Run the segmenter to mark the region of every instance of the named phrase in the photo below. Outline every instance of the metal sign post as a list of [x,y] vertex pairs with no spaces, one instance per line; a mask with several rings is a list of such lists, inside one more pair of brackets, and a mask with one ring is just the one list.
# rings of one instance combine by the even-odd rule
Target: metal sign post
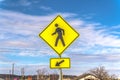
[[[59,79],[60,80],[62,80],[63,77],[62,68],[58,69],[60,70]],[[59,55],[59,58],[61,58],[61,55]]]
[[63,76],[62,71],[62,69],[58,69],[60,70],[59,79],[60,80],[62,80]]

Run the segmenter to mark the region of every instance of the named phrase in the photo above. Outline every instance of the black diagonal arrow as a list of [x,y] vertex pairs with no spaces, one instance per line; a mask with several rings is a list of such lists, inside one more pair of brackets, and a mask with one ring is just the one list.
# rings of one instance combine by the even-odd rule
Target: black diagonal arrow
[[60,60],[62,61],[56,63],[56,66],[60,66],[60,64],[64,62],[64,60]]

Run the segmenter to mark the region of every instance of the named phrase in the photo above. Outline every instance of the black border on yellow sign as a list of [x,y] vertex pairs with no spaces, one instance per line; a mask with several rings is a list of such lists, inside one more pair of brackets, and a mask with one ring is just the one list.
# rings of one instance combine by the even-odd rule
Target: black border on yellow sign
[[[49,65],[51,69],[67,69],[71,68],[71,63],[70,58],[66,57],[65,58],[63,57],[61,58],[50,58],[49,62],[50,60],[50,65]],[[51,65],[51,60],[54,59],[69,59],[69,67],[60,67],[52,68]]]
[[[46,28],[39,34],[40,38],[41,38],[54,50],[60,57],[61,55],[73,42],[79,37],[79,33],[68,24],[59,14]],[[78,34],[78,35],[66,48],[60,53],[55,50],[47,41],[40,36],[49,26],[50,25],[55,21],[59,16],[67,25],[69,25],[70,28]]]

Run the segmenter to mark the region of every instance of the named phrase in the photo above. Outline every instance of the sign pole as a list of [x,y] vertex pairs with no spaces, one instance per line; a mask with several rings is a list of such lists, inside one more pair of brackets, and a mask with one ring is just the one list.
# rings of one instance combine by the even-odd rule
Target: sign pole
[[60,79],[58,80],[62,80],[62,76],[63,78],[62,73],[62,69],[60,69],[60,77],[59,75]]
[[[58,69],[60,70],[59,79],[60,80],[62,80],[62,76],[63,78],[62,74],[63,76],[62,69],[63,68]],[[59,58],[61,58],[61,55],[59,55]]]

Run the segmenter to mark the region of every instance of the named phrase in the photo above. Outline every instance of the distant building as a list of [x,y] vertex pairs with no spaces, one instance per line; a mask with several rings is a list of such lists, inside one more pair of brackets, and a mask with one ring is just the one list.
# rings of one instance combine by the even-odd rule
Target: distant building
[[63,80],[75,80],[76,76],[70,75],[64,75],[63,78]]
[[19,80],[20,76],[16,75],[6,74],[0,74],[0,80]]
[[59,79],[59,75],[55,74],[53,74],[48,77],[51,78],[47,80],[58,80]]
[[87,73],[88,74],[84,74],[79,76],[74,80],[101,80],[99,79],[95,76],[91,74]]
[[[44,75],[41,77],[44,79],[42,79],[37,75],[33,75],[23,76],[25,77],[17,75],[5,74],[0,74],[0,80],[59,80],[59,75],[58,74]],[[68,75],[63,75],[63,79],[61,80],[100,80],[95,78],[97,77],[95,77],[91,75],[85,74],[86,75],[82,75],[77,77],[78,76]]]

